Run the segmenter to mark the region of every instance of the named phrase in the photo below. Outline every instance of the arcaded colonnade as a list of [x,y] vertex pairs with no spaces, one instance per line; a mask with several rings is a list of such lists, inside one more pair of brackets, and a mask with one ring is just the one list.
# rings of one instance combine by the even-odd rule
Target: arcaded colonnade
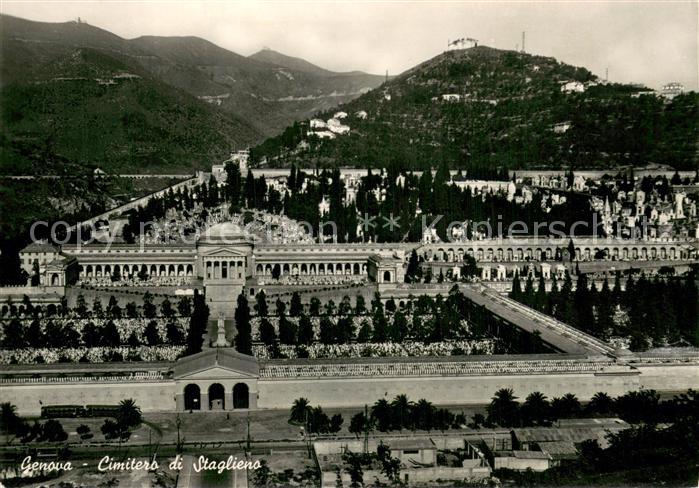
[[367,273],[367,267],[366,263],[353,263],[331,262],[326,263],[322,262],[317,262],[307,263],[277,263],[257,264],[255,271],[256,276],[271,276],[298,275],[302,276],[313,275],[363,275]]
[[231,348],[214,348],[178,360],[173,369],[176,407],[177,411],[255,409],[258,405],[258,396],[257,379],[259,375],[259,364],[255,358],[241,354]]
[[121,264],[114,263],[110,264],[81,264],[79,267],[79,276],[82,278],[97,277],[118,276],[126,277],[129,276],[137,276],[140,274],[146,274],[153,277],[192,277],[194,274],[194,268],[193,264],[171,263],[147,264]]
[[[115,245],[92,244],[79,247],[72,245],[63,246],[62,254],[77,258],[80,278],[117,276],[125,277],[132,276],[201,278],[205,280],[242,280],[251,276],[267,277],[333,275],[368,276],[370,256],[392,256],[406,264],[414,249],[422,262],[439,262],[460,263],[469,255],[480,263],[550,262],[568,260],[569,239],[525,238],[475,240],[462,243],[439,243],[419,244],[415,243],[301,244],[280,245],[239,240],[230,244],[225,242],[207,242],[205,247],[200,242],[195,245],[150,245],[146,246],[121,244]],[[582,262],[603,261],[647,261],[656,260],[671,261],[697,258],[699,245],[696,240],[633,240],[574,238],[575,259]]]
[[201,410],[206,411],[248,409],[256,406],[256,398],[251,402],[249,386],[243,382],[239,382],[228,388],[219,382],[204,382],[204,384],[194,382],[186,384],[182,390],[176,394],[177,411],[197,411]]
[[[419,256],[425,261],[436,261],[459,262],[467,255],[479,262],[512,262],[532,260],[539,261],[560,259],[564,252],[568,252],[567,244],[563,243],[557,246],[548,244],[532,245],[511,245],[504,241],[502,245],[497,246],[487,242],[482,243],[478,242],[473,245],[452,245],[446,244],[421,246],[418,250]],[[640,244],[636,242],[625,243],[621,241],[610,245],[575,245],[575,259],[581,261],[616,260],[668,260],[687,259],[697,255],[697,250],[677,242],[655,243]]]

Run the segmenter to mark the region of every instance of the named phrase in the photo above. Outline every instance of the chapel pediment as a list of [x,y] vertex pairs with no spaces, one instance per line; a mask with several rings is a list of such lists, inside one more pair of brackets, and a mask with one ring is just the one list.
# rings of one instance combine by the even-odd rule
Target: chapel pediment
[[230,256],[239,257],[243,257],[248,254],[240,249],[229,247],[223,248],[216,248],[203,252],[201,256],[212,257],[232,257]]
[[211,348],[197,354],[178,359],[174,367],[174,379],[202,379],[251,378],[259,378],[259,365],[256,358],[242,354],[231,348]]
[[176,377],[176,379],[185,379],[189,380],[204,379],[254,379],[256,376],[232,369],[221,367],[211,367],[203,370]]

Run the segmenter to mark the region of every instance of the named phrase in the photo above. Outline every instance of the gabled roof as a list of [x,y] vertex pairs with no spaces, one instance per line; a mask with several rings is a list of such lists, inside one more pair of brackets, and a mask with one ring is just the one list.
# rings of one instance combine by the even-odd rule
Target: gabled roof
[[207,257],[215,257],[219,256],[224,257],[242,257],[248,254],[237,249],[232,247],[227,247],[223,245],[219,248],[215,248],[202,252],[201,255]]
[[436,450],[437,448],[430,438],[406,438],[404,439],[382,439],[383,443],[388,446],[393,450],[410,450],[414,449],[425,450]]
[[536,442],[541,443],[564,441],[576,443],[580,443],[586,440],[597,439],[601,446],[606,447],[605,439],[608,431],[618,431],[624,429],[624,425],[617,425],[607,424],[609,425],[564,427],[545,427],[517,428],[512,431],[519,442],[526,443]]
[[520,459],[551,459],[551,457],[548,453],[544,452],[536,451],[524,451],[514,450],[513,453],[513,457]]
[[553,441],[549,442],[538,443],[542,452],[547,453],[554,459],[571,459],[577,457],[577,448],[574,442],[570,441]]
[[60,255],[48,264],[47,268],[61,268],[61,269],[70,264],[77,261],[76,257]]
[[58,248],[53,245],[45,242],[40,242],[36,241],[31,243],[20,251],[20,253],[29,252],[58,252]]
[[199,353],[178,359],[174,367],[174,379],[180,378],[215,368],[229,370],[233,373],[257,377],[259,376],[259,365],[256,358],[239,353],[232,348],[211,348]]

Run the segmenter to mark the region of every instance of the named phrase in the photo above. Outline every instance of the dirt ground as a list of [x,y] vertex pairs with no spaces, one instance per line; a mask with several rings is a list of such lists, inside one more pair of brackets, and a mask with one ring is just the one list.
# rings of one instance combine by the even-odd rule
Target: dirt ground
[[[88,488],[126,487],[130,488],[175,487],[175,478],[180,477],[178,487],[211,487],[230,486],[244,487],[248,476],[255,476],[252,471],[246,476],[239,472],[217,474],[206,472],[195,473],[191,468],[192,463],[201,453],[213,459],[225,459],[228,454],[243,458],[249,424],[250,439],[254,444],[254,459],[265,460],[276,480],[287,480],[297,485],[308,485],[307,472],[314,465],[308,457],[300,427],[288,423],[289,412],[285,410],[264,410],[247,412],[219,412],[149,413],[143,415],[143,424],[133,431],[130,439],[121,446],[125,456],[141,456],[160,445],[158,457],[159,467],[154,473],[143,470],[101,473],[97,471],[97,463],[104,450],[111,452],[117,445],[110,443],[113,447],[90,445],[88,452],[94,452],[95,456],[83,465],[84,453],[74,461],[74,470],[63,474],[58,478],[40,483],[31,483],[23,486],[59,488],[83,487]],[[100,444],[105,440],[100,430],[105,418],[80,418],[76,419],[58,419],[68,434],[72,449],[77,449],[79,444],[95,443]],[[178,438],[177,421],[179,417],[179,440],[186,443],[185,453],[191,467],[180,471],[170,470],[169,463],[173,458],[159,452],[172,451]],[[348,430],[351,417],[364,409],[327,409],[326,413],[330,416],[340,412],[344,420],[339,436],[354,436]],[[449,409],[456,413],[463,412],[469,420],[475,413],[483,413],[483,407],[463,406],[453,406]],[[75,429],[82,424],[87,425],[95,437],[82,442]],[[20,445],[16,439],[11,444]]]
[[[286,440],[299,441],[303,440],[299,426],[288,424],[289,411],[285,410],[263,410],[250,412],[185,412],[179,414],[180,422],[180,439],[184,438],[186,442],[238,441],[244,443],[247,437],[247,427],[249,418],[250,437],[254,441],[279,441]],[[177,429],[176,424],[177,414],[167,413],[154,413],[144,415],[144,419],[160,430],[162,442],[175,442],[177,438]],[[338,435],[352,436],[348,429],[352,416],[364,410],[357,408],[353,409],[328,409],[324,411],[330,416],[340,412],[344,420],[342,428]],[[469,421],[475,413],[484,413],[484,408],[471,405],[449,407],[454,413],[463,412],[467,417]],[[148,436],[147,432],[141,432],[141,436]]]
[[[303,437],[299,426],[288,423],[289,412],[285,410],[261,410],[248,412],[216,412],[148,413],[143,415],[143,423],[133,431],[127,444],[175,444],[178,438],[177,419],[180,419],[179,437],[181,441],[188,443],[197,442],[207,443],[218,442],[238,442],[242,448],[247,438],[249,421],[249,432],[251,441],[303,441]],[[58,420],[68,434],[68,442],[73,444],[86,443],[101,443],[106,441],[100,429],[106,418],[62,418]],[[364,410],[356,409],[328,409],[324,411],[330,416],[340,412],[344,420],[339,436],[352,436],[348,429],[352,415]],[[469,406],[449,406],[454,413],[463,412],[469,420],[476,413],[484,413],[484,407]],[[82,442],[76,430],[81,425],[89,426],[93,437]],[[3,436],[2,441],[6,444],[19,444],[18,440]]]

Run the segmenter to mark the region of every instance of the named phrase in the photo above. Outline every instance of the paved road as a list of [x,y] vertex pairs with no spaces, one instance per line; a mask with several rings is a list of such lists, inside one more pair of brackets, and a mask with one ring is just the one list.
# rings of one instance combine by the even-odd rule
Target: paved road
[[232,488],[248,488],[248,473],[245,471],[233,470],[234,476],[232,482]]
[[183,461],[183,468],[180,472],[176,488],[189,488],[193,485],[191,483],[192,473],[194,472],[192,467],[194,460],[193,456],[184,456]]
[[229,477],[224,475],[220,478],[220,482],[215,481],[211,481],[211,478],[206,479],[204,471],[197,472],[193,469],[193,465],[197,460],[197,456],[187,455],[183,457],[183,468],[181,472],[177,483],[176,488],[216,488],[220,487],[233,488],[248,488],[248,472],[241,470],[231,470]]

